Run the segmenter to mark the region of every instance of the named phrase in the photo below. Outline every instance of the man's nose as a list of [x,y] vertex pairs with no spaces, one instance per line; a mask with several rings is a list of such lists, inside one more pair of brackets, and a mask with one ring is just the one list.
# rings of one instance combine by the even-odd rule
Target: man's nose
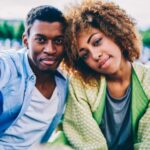
[[44,51],[45,52],[49,54],[53,54],[56,53],[56,50],[52,42],[53,41],[49,41],[45,46]]

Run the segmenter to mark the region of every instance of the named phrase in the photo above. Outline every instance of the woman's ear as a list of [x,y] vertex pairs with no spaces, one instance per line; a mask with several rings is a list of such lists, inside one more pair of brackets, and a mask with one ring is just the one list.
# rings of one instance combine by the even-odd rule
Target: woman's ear
[[24,31],[22,38],[23,43],[26,48],[28,49],[28,36]]

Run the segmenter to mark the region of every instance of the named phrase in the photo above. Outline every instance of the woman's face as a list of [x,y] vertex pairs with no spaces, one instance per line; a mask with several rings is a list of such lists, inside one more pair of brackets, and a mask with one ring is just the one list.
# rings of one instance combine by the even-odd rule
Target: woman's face
[[103,34],[100,30],[93,28],[89,29],[91,30],[85,30],[77,35],[77,39],[78,51],[79,56],[89,67],[97,72],[104,74],[113,74],[120,70],[122,60],[124,59],[121,53],[121,51],[119,47],[109,38]]

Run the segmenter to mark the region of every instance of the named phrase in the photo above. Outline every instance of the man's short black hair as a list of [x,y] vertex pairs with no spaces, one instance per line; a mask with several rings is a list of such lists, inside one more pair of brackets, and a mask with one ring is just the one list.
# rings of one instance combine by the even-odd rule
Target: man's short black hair
[[30,34],[30,30],[33,24],[36,20],[48,22],[60,22],[62,24],[64,31],[66,27],[66,20],[61,11],[54,7],[49,5],[41,5],[43,6],[39,6],[31,9],[27,15],[25,22],[25,29],[28,35]]

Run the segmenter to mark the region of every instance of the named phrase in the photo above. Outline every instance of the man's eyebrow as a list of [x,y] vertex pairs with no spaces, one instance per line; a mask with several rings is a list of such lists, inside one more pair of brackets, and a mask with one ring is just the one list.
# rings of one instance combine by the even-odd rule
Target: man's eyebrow
[[94,33],[91,35],[90,36],[87,41],[87,43],[89,43],[92,37],[96,34],[97,34],[99,33]]
[[45,35],[38,33],[34,35],[36,36],[47,37]]
[[[43,38],[47,38],[48,37],[42,34],[38,33],[34,35],[36,36],[43,37]],[[64,35],[57,35],[53,38],[64,38]]]
[[64,35],[56,35],[55,38],[64,38]]

